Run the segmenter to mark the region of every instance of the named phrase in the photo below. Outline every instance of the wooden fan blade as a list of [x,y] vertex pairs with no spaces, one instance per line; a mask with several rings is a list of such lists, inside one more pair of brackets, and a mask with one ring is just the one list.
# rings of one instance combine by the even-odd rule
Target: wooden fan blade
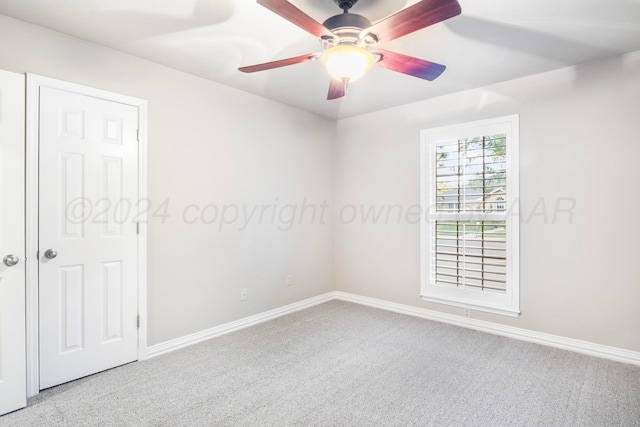
[[318,38],[324,35],[332,37],[335,36],[329,30],[292,4],[286,0],[257,0],[257,3],[265,7],[280,16],[298,26]]
[[261,71],[292,65],[308,61],[316,58],[319,55],[314,53],[315,54],[308,54],[290,58],[268,62],[239,68],[239,71],[247,73],[251,73]]
[[346,95],[347,83],[331,78],[330,81],[330,85],[327,100],[331,100],[343,97]]
[[376,49],[374,53],[379,53],[382,57],[377,63],[379,67],[402,73],[430,81],[434,80],[442,74],[446,68],[446,66],[428,61],[394,52],[384,50],[380,49]]
[[461,13],[461,8],[457,0],[423,0],[415,4],[383,19],[377,22],[367,29],[362,32],[366,34],[371,33],[376,35],[379,42],[386,42],[403,36],[418,30],[448,19]]

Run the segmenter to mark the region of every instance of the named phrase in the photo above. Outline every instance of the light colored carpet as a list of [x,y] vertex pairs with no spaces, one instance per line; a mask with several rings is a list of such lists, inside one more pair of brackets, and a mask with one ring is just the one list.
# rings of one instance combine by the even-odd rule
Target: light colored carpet
[[28,408],[0,417],[1,426],[323,426],[640,426],[640,367],[619,363],[339,301],[333,301],[143,362],[134,363],[47,390],[29,401]]

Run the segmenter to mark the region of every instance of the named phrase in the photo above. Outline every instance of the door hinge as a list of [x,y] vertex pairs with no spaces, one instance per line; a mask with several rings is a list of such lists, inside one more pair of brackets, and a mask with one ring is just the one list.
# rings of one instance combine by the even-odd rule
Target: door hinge
[[139,235],[140,227],[139,228],[140,223],[138,222],[136,222],[136,234]]
[[141,130],[139,129],[137,129],[137,141],[140,142],[141,140]]
[[138,330],[140,327],[140,322],[141,324],[140,315],[137,315],[137,318],[136,323]]

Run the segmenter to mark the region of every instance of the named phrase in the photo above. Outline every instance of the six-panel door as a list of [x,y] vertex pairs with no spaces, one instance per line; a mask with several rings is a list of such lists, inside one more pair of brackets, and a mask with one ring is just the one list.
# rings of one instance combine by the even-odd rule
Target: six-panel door
[[39,329],[40,385],[42,389],[136,360],[138,340],[137,333],[137,250],[136,219],[138,191],[138,151],[137,144],[138,112],[136,107],[41,86],[40,92],[39,261]]

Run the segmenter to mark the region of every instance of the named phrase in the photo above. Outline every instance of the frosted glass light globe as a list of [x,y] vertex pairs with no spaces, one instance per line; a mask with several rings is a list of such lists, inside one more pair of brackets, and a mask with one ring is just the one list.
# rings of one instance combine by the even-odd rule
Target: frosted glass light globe
[[322,53],[321,62],[333,79],[344,81],[352,82],[360,78],[370,69],[374,62],[374,57],[368,50],[352,45],[340,45],[326,50]]

